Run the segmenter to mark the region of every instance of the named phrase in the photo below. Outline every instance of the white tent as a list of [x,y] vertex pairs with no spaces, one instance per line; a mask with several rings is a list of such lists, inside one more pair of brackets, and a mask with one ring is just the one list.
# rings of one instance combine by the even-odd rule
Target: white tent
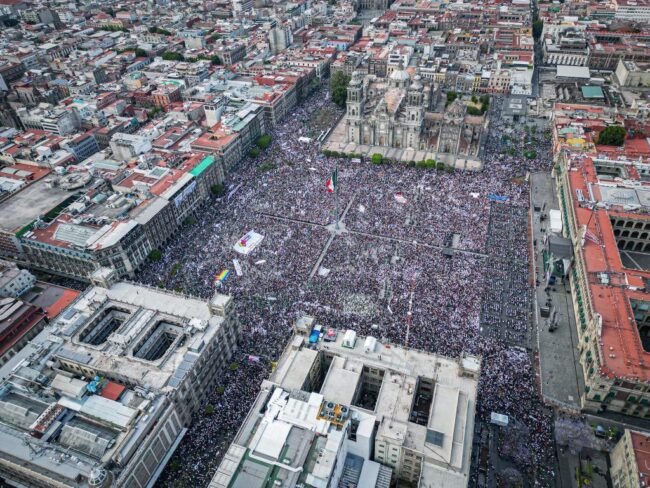
[[551,232],[557,233],[561,233],[563,227],[562,222],[561,211],[553,209],[549,211],[550,227]]

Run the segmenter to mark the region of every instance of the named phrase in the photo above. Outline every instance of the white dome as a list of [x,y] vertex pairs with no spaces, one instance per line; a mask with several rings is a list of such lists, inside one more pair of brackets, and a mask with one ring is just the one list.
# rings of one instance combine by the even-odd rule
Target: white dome
[[421,82],[421,77],[418,75],[417,74],[414,78],[410,88],[416,90],[422,89],[423,87],[422,83]]
[[399,81],[401,82],[410,80],[410,77],[408,73],[404,70],[396,70],[391,74],[390,79],[395,81]]

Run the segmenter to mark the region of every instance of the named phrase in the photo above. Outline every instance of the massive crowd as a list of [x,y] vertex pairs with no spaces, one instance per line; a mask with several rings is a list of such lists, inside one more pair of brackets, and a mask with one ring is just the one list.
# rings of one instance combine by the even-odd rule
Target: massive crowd
[[531,294],[527,253],[528,242],[527,238],[528,214],[526,207],[493,203],[490,212],[490,222],[488,232],[488,252],[493,259],[487,260],[484,278],[485,285],[482,299],[481,322],[482,332],[489,336],[499,338],[508,344],[527,347],[531,322]]
[[[226,194],[204,207],[195,224],[186,227],[163,252],[163,260],[151,263],[139,276],[140,281],[208,298],[218,286],[222,292],[234,295],[243,332],[239,353],[221,386],[207,400],[215,412],[201,411],[160,480],[160,486],[206,486],[256,395],[260,383],[286,344],[294,320],[307,312],[326,325],[374,335],[404,345],[409,297],[413,294],[413,315],[407,346],[455,357],[464,351],[483,356],[477,413],[485,421],[493,410],[510,416],[526,426],[528,451],[515,460],[526,477],[550,478],[552,451],[551,415],[538,401],[530,355],[512,347],[529,326],[528,269],[527,211],[528,201],[527,172],[548,169],[551,149],[545,140],[537,145],[535,159],[522,158],[524,146],[504,152],[501,136],[507,129],[515,140],[522,129],[500,121],[501,99],[494,99],[490,107],[491,127],[484,152],[485,166],[482,172],[448,172],[323,157],[316,142],[301,142],[298,138],[318,132],[305,126],[319,110],[340,114],[322,89],[272,131],[273,143],[258,159],[246,158],[228,177]],[[343,232],[334,236],[326,226],[335,220],[334,196],[325,191],[325,183],[337,164]],[[238,254],[232,247],[251,229],[265,237],[249,256]],[[215,280],[224,269],[231,272],[224,281]],[[260,358],[260,362],[249,362],[249,354]]]

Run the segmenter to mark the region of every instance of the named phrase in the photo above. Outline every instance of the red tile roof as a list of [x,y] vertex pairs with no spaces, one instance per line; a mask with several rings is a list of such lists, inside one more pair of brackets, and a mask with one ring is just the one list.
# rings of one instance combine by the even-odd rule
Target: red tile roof
[[[595,313],[599,314],[602,319],[601,338],[602,366],[599,374],[612,378],[617,377],[645,381],[650,381],[650,353],[645,352],[641,344],[639,333],[630,304],[630,299],[649,301],[650,297],[643,291],[639,291],[645,287],[644,278],[650,279],[650,273],[644,271],[627,269],[622,263],[609,216],[650,221],[648,217],[641,214],[630,214],[613,207],[609,210],[598,208],[591,209],[580,205],[577,199],[576,190],[580,189],[585,196],[589,194],[588,184],[592,184],[592,190],[597,200],[601,197],[595,168],[591,158],[585,156],[580,163],[576,164],[577,170],[569,172],[570,191],[578,229],[585,226],[596,241],[586,238],[582,247],[587,276],[595,278],[589,281],[589,292]],[[609,287],[600,283],[596,277],[603,272],[608,273],[612,281]]]
[[44,307],[45,312],[50,320],[56,317],[62,311],[68,306],[79,296],[81,292],[76,290],[69,289],[65,288],[63,294],[58,300],[48,307]]
[[631,435],[634,452],[639,473],[640,480],[646,483],[641,486],[647,486],[650,482],[650,436],[640,432],[636,432],[632,431]]
[[109,381],[104,387],[101,392],[101,396],[108,399],[115,401],[119,398],[126,388],[122,385],[111,381]]

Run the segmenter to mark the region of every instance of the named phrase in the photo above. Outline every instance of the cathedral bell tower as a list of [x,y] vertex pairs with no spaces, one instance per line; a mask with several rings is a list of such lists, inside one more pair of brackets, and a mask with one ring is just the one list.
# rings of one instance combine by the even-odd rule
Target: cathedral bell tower
[[424,88],[419,75],[414,77],[413,81],[409,87],[407,93],[406,116],[407,134],[406,146],[419,150],[424,116],[424,96],[423,92]]
[[346,110],[347,120],[346,127],[348,134],[348,140],[357,143],[361,143],[361,134],[364,105],[363,81],[361,72],[355,71],[347,88],[347,95]]

